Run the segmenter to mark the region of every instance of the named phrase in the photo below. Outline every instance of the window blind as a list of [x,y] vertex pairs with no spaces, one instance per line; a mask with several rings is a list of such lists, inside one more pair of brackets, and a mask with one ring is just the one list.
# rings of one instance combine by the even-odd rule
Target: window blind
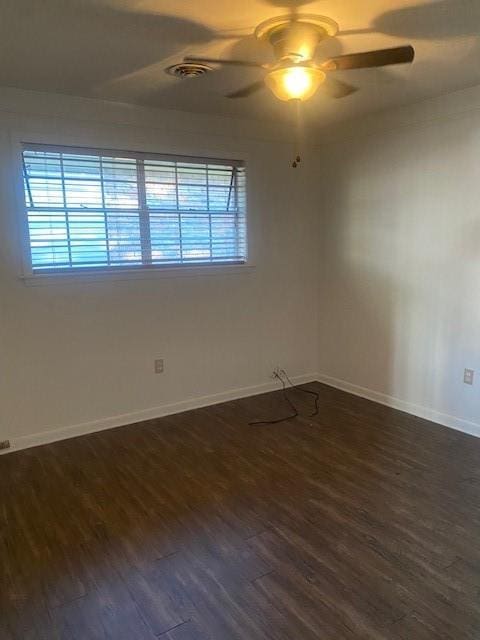
[[41,273],[85,270],[136,269],[176,265],[242,263],[246,261],[246,220],[245,167],[242,161],[221,160],[156,154],[23,144],[23,174],[27,221],[32,273]]

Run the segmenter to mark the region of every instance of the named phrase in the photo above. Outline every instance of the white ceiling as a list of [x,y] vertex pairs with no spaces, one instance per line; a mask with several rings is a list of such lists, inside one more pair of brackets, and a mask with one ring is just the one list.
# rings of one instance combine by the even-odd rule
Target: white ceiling
[[279,102],[267,91],[243,100],[228,100],[223,94],[256,80],[261,72],[254,69],[221,68],[202,78],[179,80],[166,75],[163,70],[187,54],[247,58],[264,62],[271,61],[270,49],[252,38],[253,28],[263,20],[296,9],[330,16],[340,24],[341,35],[322,44],[322,56],[412,43],[417,53],[415,64],[382,69],[345,72],[337,76],[359,87],[360,92],[340,100],[332,100],[320,94],[304,105],[307,120],[320,125],[411,102],[480,83],[480,0],[430,0],[422,3],[409,0],[319,0],[312,2],[297,0],[0,0],[0,85],[99,98],[152,106],[215,114],[260,118],[290,118],[289,105]]

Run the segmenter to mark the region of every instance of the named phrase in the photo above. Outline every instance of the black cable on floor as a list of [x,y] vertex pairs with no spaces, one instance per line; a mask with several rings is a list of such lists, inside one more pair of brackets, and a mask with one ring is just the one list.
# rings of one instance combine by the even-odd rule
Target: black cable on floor
[[292,414],[288,416],[281,418],[273,420],[261,420],[247,423],[251,426],[253,425],[276,424],[298,417],[298,412],[295,406],[288,397],[286,390],[286,386],[284,381],[278,373],[274,372],[275,377],[279,379],[282,384],[283,388],[283,395],[286,401],[290,406],[292,410]]
[[288,375],[285,370],[281,369],[280,372],[285,376],[291,387],[300,391],[315,396],[315,411],[309,416],[312,417],[318,415],[319,411],[319,393],[311,390],[302,388],[299,386],[292,383]]
[[[290,406],[292,410],[292,414],[285,417],[273,420],[262,420],[250,422],[247,424],[252,425],[276,424],[287,421],[299,416],[298,410],[288,396],[286,386],[282,376],[280,376],[275,370],[274,375],[282,384],[283,389],[282,389],[284,398]],[[279,373],[283,374],[292,388],[314,396],[315,398],[315,411],[309,416],[314,418],[319,412],[319,393],[299,387],[298,385],[294,385],[287,374],[285,370],[281,369]]]

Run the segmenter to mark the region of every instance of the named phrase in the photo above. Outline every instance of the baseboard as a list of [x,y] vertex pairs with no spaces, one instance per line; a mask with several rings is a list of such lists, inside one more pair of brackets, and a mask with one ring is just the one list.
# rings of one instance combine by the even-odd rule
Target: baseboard
[[[9,438],[11,445],[9,449],[0,451],[0,456],[24,449],[79,436],[113,428],[123,426],[199,408],[213,405],[228,401],[261,394],[280,389],[278,382],[273,380],[269,382],[251,386],[233,389],[207,396],[194,397],[186,400],[165,404],[155,407],[130,413],[104,418],[94,421],[41,432],[16,438]],[[317,374],[305,374],[291,378],[294,384],[303,384],[317,380]]]
[[[275,380],[262,384],[228,390],[223,392],[206,396],[200,396],[139,411],[100,419],[95,421],[79,424],[10,439],[11,448],[0,451],[0,456],[24,449],[100,431],[136,423],[228,401],[269,392],[279,388]],[[295,384],[303,384],[316,381],[352,394],[405,412],[410,414],[480,438],[480,424],[439,412],[433,409],[418,405],[339,379],[323,374],[318,373],[296,376],[291,380]]]
[[356,385],[347,381],[339,379],[323,374],[317,374],[317,381],[352,394],[405,412],[413,415],[480,438],[480,424],[466,420],[437,411],[433,409],[402,400],[389,395]]

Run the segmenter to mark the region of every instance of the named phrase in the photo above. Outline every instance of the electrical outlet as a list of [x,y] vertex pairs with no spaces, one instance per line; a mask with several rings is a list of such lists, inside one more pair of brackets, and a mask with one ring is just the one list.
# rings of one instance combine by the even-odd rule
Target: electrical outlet
[[160,374],[164,372],[164,360],[162,359],[156,359],[154,362],[154,368],[155,374]]
[[3,440],[5,441],[0,441],[0,450],[9,449],[11,445],[10,441],[8,440]]
[[474,381],[474,374],[475,374],[474,370],[470,369],[465,369],[464,372],[464,383],[468,385],[473,385]]

